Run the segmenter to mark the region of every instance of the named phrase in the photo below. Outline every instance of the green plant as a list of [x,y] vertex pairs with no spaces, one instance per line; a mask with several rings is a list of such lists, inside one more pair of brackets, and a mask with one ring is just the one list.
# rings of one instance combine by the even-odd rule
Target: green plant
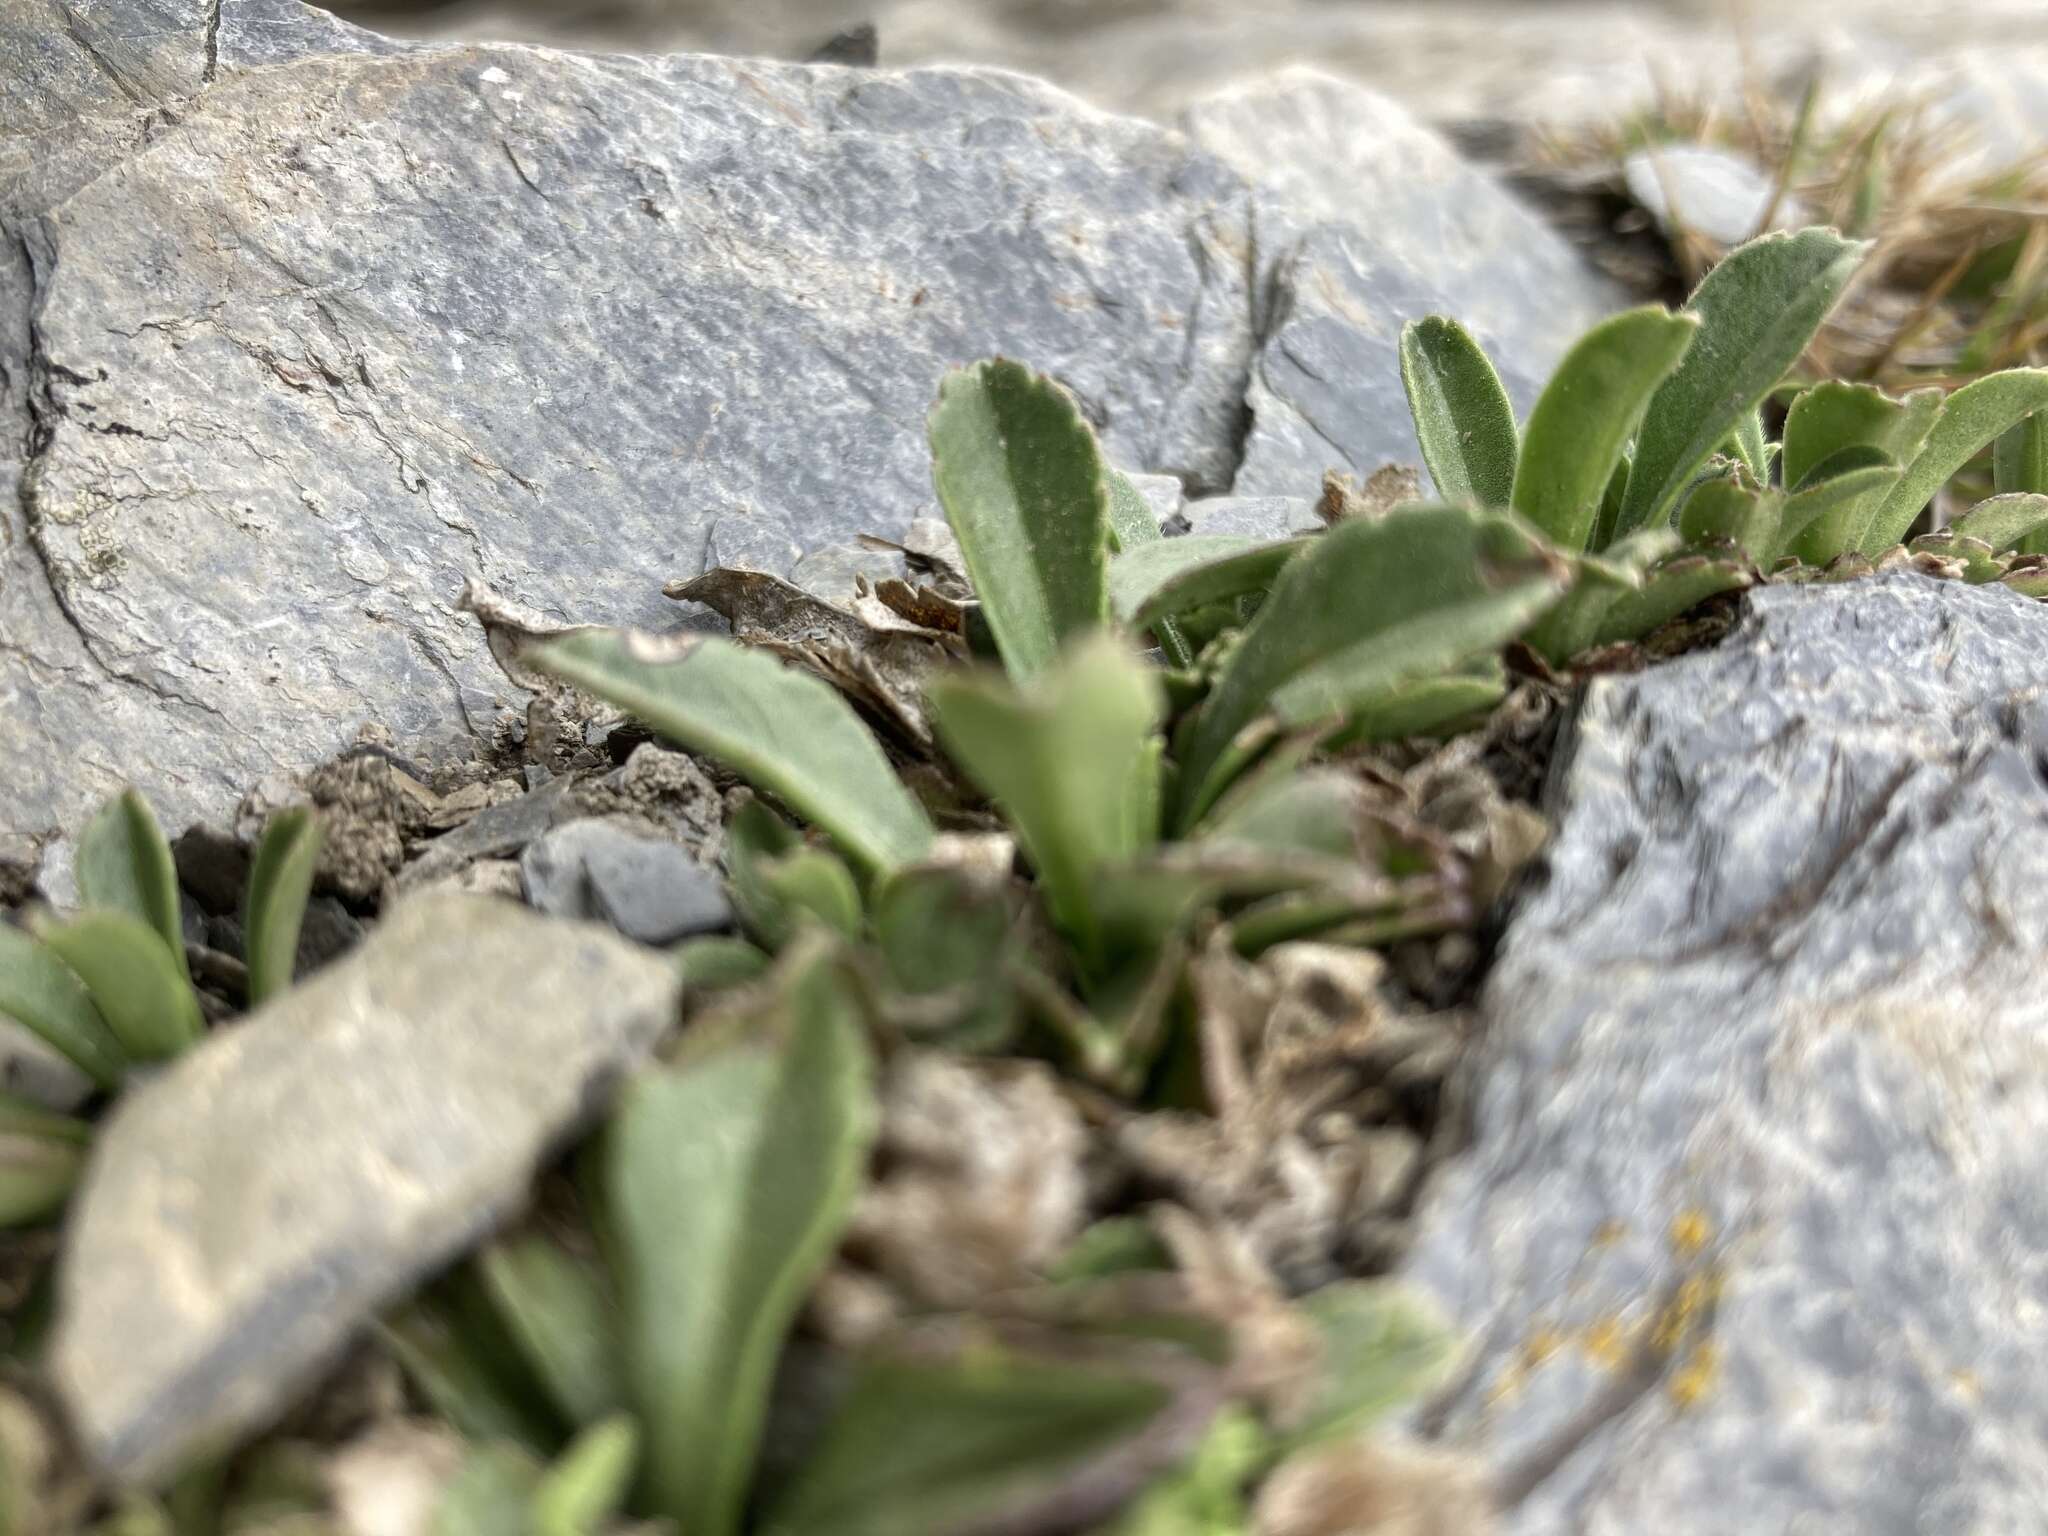
[[[172,852],[145,800],[129,789],[110,799],[80,835],[75,865],[83,910],[67,919],[36,913],[27,932],[0,922],[0,1013],[33,1031],[106,1093],[118,1092],[130,1067],[175,1057],[200,1039],[205,1018],[189,973]],[[245,909],[250,1007],[287,987],[318,851],[319,831],[308,811],[286,811],[272,820],[256,853]],[[82,1165],[90,1122],[5,1098],[0,1104],[7,1161],[0,1165],[0,1227],[38,1221],[62,1206]]]

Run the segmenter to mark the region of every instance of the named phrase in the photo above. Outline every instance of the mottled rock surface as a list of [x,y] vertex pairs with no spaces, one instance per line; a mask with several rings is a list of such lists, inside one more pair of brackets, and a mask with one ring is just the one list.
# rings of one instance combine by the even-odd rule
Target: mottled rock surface
[[544,919],[503,901],[433,894],[400,905],[361,948],[247,1021],[218,1033],[155,1080],[130,1091],[103,1127],[65,1232],[51,1368],[87,1450],[112,1475],[140,1478],[175,1464],[187,1450],[260,1423],[335,1354],[378,1306],[462,1249],[523,1199],[537,1161],[604,1104],[611,1084],[647,1051],[676,1016],[679,982],[668,962],[599,928]]
[[1392,350],[1402,320],[1434,307],[1480,317],[1512,378],[1541,377],[1563,339],[1608,301],[1563,249],[1398,112],[1344,87],[1313,86],[1293,143],[1343,147],[1327,196],[1259,186],[1227,106],[1191,123],[1237,166],[1180,133],[1100,113],[1034,80],[979,70],[871,71],[702,57],[593,57],[526,48],[392,44],[290,0],[0,0],[0,732],[10,747],[0,860],[51,842],[122,778],[137,777],[171,824],[224,815],[248,784],[331,756],[368,720],[418,762],[465,752],[516,703],[456,600],[466,575],[561,619],[676,623],[659,587],[716,554],[793,570],[801,553],[869,531],[896,537],[933,508],[923,419],[945,368],[996,351],[1027,359],[1074,390],[1117,463],[1221,495],[1243,478],[1313,496],[1325,467],[1363,470],[1411,451]]
[[1436,1293],[1479,1343],[1473,1372],[1427,1427],[1481,1452],[1518,1501],[1505,1524],[1510,1533],[2001,1532],[2037,1529],[2048,1503],[2048,1404],[2038,1369],[2048,1350],[2048,834],[2048,610],[2008,593],[1901,574],[1842,586],[1760,588],[1749,618],[1718,649],[1590,688],[1557,790],[1550,879],[1515,914],[1484,998],[1488,1032],[1475,1078],[1477,1146],[1426,1200],[1409,1275]]

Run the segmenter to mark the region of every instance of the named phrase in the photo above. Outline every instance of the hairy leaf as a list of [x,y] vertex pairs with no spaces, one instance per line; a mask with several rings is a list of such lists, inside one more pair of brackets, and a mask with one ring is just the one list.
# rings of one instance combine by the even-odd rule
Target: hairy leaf
[[1036,1358],[989,1341],[949,1356],[882,1355],[862,1362],[821,1443],[766,1520],[767,1536],[961,1536],[984,1531],[1070,1530],[1114,1513],[1131,1495],[1199,1443],[1216,1406],[1201,1375],[1179,1390],[1145,1360],[1125,1369],[1108,1347],[1097,1348],[1098,1361]]
[[105,803],[80,836],[76,856],[76,878],[84,906],[123,912],[151,928],[168,948],[181,977],[188,977],[176,868],[169,845],[146,801],[134,789],[126,789]]
[[928,696],[938,734],[951,755],[998,804],[1041,879],[1053,920],[1076,939],[1089,962],[1103,960],[1093,881],[1101,867],[1122,862],[1158,839],[1158,756],[1152,743],[1166,707],[1155,675],[1112,637],[1104,634],[1078,643],[1055,670],[1024,690],[997,678],[963,673],[934,680]]
[[204,1027],[196,995],[156,930],[123,911],[90,910],[68,921],[40,923],[36,932],[43,943],[83,981],[102,1020],[131,1061],[163,1060],[177,1055],[199,1039]]
[[588,1425],[618,1409],[624,1400],[616,1305],[600,1275],[588,1264],[570,1255],[560,1244],[536,1232],[498,1238],[478,1253],[478,1275],[510,1337],[517,1343],[530,1369],[569,1424]]
[[1788,409],[1783,436],[1782,479],[1786,488],[1800,489],[1818,468],[1845,450],[1856,447],[1875,448],[1892,462],[1903,464],[1914,458],[1940,411],[1944,396],[1939,389],[1921,389],[1897,399],[1870,385],[1825,380],[1801,392]]
[[1700,325],[1699,317],[1650,306],[1616,315],[1589,330],[1567,353],[1530,415],[1513,484],[1513,507],[1561,547],[1574,553],[1589,547],[1609,482],[1656,389],[1685,356]]
[[1760,408],[1753,408],[1742,417],[1729,441],[1728,448],[1759,484],[1767,484],[1770,476],[1771,447],[1767,442]]
[[1774,547],[1778,534],[1781,498],[1775,493],[1731,476],[1708,481],[1694,488],[1679,510],[1677,527],[1688,546],[1719,540],[1732,544],[1760,562],[1760,552]]
[[1159,617],[1194,610],[1207,604],[1267,590],[1285,564],[1314,541],[1311,537],[1268,542],[1240,536],[1192,534],[1125,552],[1112,563],[1109,580],[1112,602],[1119,619],[1136,628],[1150,627]]
[[1341,733],[1332,742],[1333,746],[1446,735],[1486,716],[1506,694],[1505,672],[1498,657],[1488,656],[1455,673],[1421,679],[1392,688],[1377,701],[1356,711]]
[[935,487],[1006,667],[1015,678],[1027,678],[1050,666],[1063,642],[1107,620],[1106,580],[1111,532],[1108,478],[1094,435],[1064,390],[1015,362],[996,358],[948,374],[929,423]]
[[726,935],[706,935],[684,941],[669,951],[683,979],[686,992],[717,991],[752,982],[765,973],[771,964],[770,955],[746,940]]
[[787,1330],[851,1211],[876,1121],[868,1046],[848,981],[824,950],[806,946],[789,957],[776,994],[746,1026],[693,1042],[675,1066],[643,1074],[628,1087],[611,1125],[606,1153],[607,1207],[623,1304],[626,1373],[646,1433],[645,1482],[650,1506],[696,1536],[729,1536],[738,1528],[774,1372]]
[[440,1497],[434,1513],[430,1536],[503,1536],[526,1531],[531,1498],[541,1479],[541,1465],[524,1446],[494,1439],[470,1448]]
[[938,1038],[957,1050],[991,1050],[1010,1043],[1020,1006],[1006,975],[1014,951],[1016,918],[1007,890],[1008,875],[990,876],[952,865],[935,863],[900,870],[876,891],[873,930],[887,980],[896,993],[918,1001],[920,1018],[904,1027],[918,1039]]
[[1260,721],[1339,720],[1400,686],[1495,649],[1527,625],[1564,590],[1566,568],[1510,518],[1454,507],[1410,507],[1374,521],[1348,521],[1329,531],[1287,567],[1230,655],[1207,701],[1184,727],[1178,821],[1183,828],[1196,822],[1266,738]]
[[265,830],[254,859],[247,888],[245,922],[249,1007],[254,1008],[288,990],[293,982],[301,925],[313,882],[321,844],[321,826],[311,810],[293,807],[274,816]]
[[1873,511],[1855,547],[1872,559],[1902,540],[1928,501],[1975,455],[2034,412],[2048,408],[2048,369],[2016,369],[1980,378],[1950,395],[1921,449],[1895,487]]
[[1650,401],[1637,442],[1617,533],[1662,524],[1695,471],[1762,401],[1798,359],[1844,291],[1868,247],[1822,228],[1765,236],[1731,252],[1702,282],[1685,307],[1703,322],[1698,339]]
[[834,839],[859,865],[877,873],[917,859],[928,850],[934,833],[927,816],[897,777],[874,738],[842,698],[824,683],[718,636],[689,635],[659,639],[630,631],[584,630],[545,642],[528,654],[545,671],[636,715],[680,745],[716,759],[755,787],[771,792]]
[[512,1442],[532,1450],[546,1449],[557,1431],[542,1404],[532,1399],[523,1372],[524,1361],[513,1357],[494,1316],[485,1327],[477,1316],[452,1301],[438,1289],[415,1298],[391,1314],[378,1329],[380,1338],[432,1409],[467,1438]]
[[1401,375],[1422,454],[1439,496],[1445,501],[1493,508],[1507,505],[1516,475],[1517,430],[1513,410],[1497,373],[1477,342],[1454,320],[1436,314],[1404,326],[1399,345]]
[[83,982],[54,952],[0,920],[0,1012],[30,1030],[71,1061],[103,1090],[119,1087],[127,1066],[126,1056],[96,1008]]
[[1975,538],[1983,541],[1995,552],[2015,549],[2038,530],[2048,527],[2048,494],[2016,494],[1996,495],[1979,503],[1952,523],[1947,531],[1960,538]]

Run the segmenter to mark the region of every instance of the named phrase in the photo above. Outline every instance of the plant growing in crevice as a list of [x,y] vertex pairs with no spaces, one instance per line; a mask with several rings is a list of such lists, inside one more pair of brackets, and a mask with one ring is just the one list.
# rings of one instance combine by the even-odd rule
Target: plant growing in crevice
[[[118,1094],[130,1070],[174,1058],[201,1038],[206,1018],[188,966],[175,867],[168,843],[143,797],[129,789],[108,800],[78,838],[75,870],[83,908],[70,918],[33,913],[27,932],[0,922],[0,1014],[27,1028],[79,1070],[100,1095]],[[252,1009],[288,987],[319,846],[319,829],[310,812],[296,808],[273,817],[258,848],[245,902],[246,1002]],[[56,1114],[13,1095],[0,1095],[8,1157],[0,1174],[0,1227],[36,1222],[61,1208],[82,1169],[91,1121],[79,1116]]]

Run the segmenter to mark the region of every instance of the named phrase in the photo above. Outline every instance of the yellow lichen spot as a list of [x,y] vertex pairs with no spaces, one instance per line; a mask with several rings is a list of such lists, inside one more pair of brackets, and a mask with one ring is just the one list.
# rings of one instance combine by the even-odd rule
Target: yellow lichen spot
[[1981,1398],[1982,1383],[1976,1372],[1960,1368],[1950,1371],[1950,1378],[1959,1393],[1974,1402]]
[[1703,1271],[1688,1276],[1681,1284],[1670,1302],[1655,1319],[1651,1333],[1652,1346],[1661,1354],[1672,1355],[1701,1325],[1705,1316],[1719,1299],[1721,1288],[1720,1276],[1712,1271]]
[[1612,1219],[1601,1223],[1593,1233],[1590,1241],[1592,1249],[1603,1250],[1612,1247],[1621,1241],[1627,1230],[1623,1223]]
[[1532,1332],[1524,1342],[1523,1355],[1525,1364],[1531,1367],[1538,1366],[1555,1354],[1563,1346],[1564,1340],[1554,1329],[1540,1328]]
[[1618,1318],[1608,1317],[1596,1321],[1581,1332],[1579,1343],[1584,1353],[1598,1364],[1609,1370],[1620,1370],[1626,1363],[1630,1353],[1627,1333]]
[[1711,1222],[1705,1213],[1697,1208],[1689,1208],[1674,1218],[1669,1228],[1669,1242],[1674,1253],[1681,1258],[1693,1258],[1702,1253],[1714,1236]]
[[1712,1386],[1717,1375],[1719,1360],[1718,1346],[1711,1340],[1702,1340],[1693,1346],[1684,1360],[1673,1373],[1668,1384],[1668,1394],[1673,1403],[1682,1410],[1693,1407]]

